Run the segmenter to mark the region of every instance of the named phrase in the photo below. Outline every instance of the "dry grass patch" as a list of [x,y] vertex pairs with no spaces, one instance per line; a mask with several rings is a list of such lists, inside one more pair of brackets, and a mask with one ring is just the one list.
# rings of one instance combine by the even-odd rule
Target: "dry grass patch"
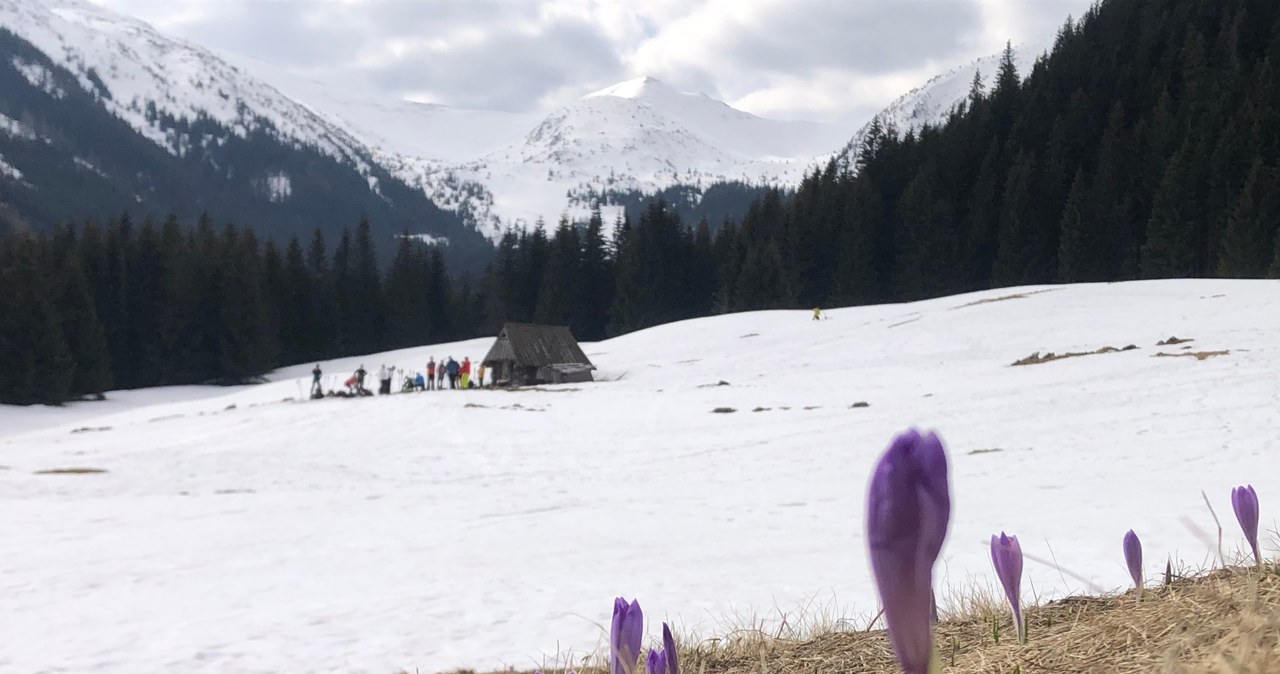
[[62,468],[48,469],[35,471],[35,475],[75,475],[104,474],[109,472],[105,469],[86,467],[71,467],[69,468]]
[[1159,352],[1153,357],[1194,357],[1199,361],[1203,361],[1211,357],[1226,355],[1230,355],[1230,350],[1219,350],[1215,351],[1205,351],[1173,353]]
[[960,309],[980,305],[1017,299],[1022,299],[1030,296],[1052,291],[1054,289],[1044,289],[1040,290],[1023,293],[1016,293],[993,298],[988,298],[977,300],[951,309]]
[[1157,342],[1156,346],[1169,346],[1187,343],[1188,342],[1194,341],[1194,338],[1178,338],[1175,336],[1171,336],[1170,338]]
[[1138,346],[1130,344],[1122,348],[1105,346],[1093,351],[1056,353],[1050,352],[1045,353],[1035,352],[1030,355],[1015,361],[1010,365],[1017,366],[1040,364],[1069,358],[1137,350]]
[[[1147,590],[1141,602],[1130,592],[1120,596],[1073,597],[1026,609],[1030,636],[1026,646],[1019,646],[1006,606],[989,594],[977,593],[944,618],[934,632],[944,672],[975,674],[981,672],[1128,673],[1163,672],[1174,674],[1280,673],[1280,574],[1233,568]],[[883,630],[834,632],[805,640],[762,639],[730,647],[698,647],[683,655],[694,671],[703,674],[833,674],[846,672],[895,673],[899,672]],[[1000,623],[1000,637],[997,643],[991,620]]]
[[112,430],[112,426],[102,426],[98,427],[82,427],[76,428],[71,431],[72,434],[76,434],[90,432],[103,432]]
[[[1147,589],[1140,602],[1132,591],[1119,595],[1070,597],[1024,610],[1029,629],[1028,644],[1019,646],[1006,603],[989,588],[973,587],[949,599],[950,606],[933,632],[945,674],[1023,673],[1086,674],[1280,674],[1280,571],[1233,567]],[[788,622],[784,615],[781,627],[746,626],[712,639],[681,639],[681,670],[690,674],[901,674],[884,631],[861,624],[843,624],[824,614],[820,620]],[[585,658],[571,669],[579,674],[604,674],[601,658]],[[561,673],[564,669],[546,668],[547,672]],[[992,622],[999,625],[998,641]]]

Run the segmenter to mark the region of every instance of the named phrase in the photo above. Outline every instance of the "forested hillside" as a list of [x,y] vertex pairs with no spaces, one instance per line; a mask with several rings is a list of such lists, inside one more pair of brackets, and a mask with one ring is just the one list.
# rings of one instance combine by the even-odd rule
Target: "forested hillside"
[[441,249],[403,236],[386,274],[381,273],[368,220],[330,242],[319,229],[306,244],[294,236],[283,248],[260,240],[253,230],[229,224],[218,229],[205,217],[189,232],[172,217],[159,226],[149,220],[137,225],[124,215],[101,227],[91,223],[77,229],[61,228],[49,235],[0,237],[0,362],[0,403],[56,403],[75,397],[96,396],[107,390],[177,384],[246,382],[280,365],[350,354],[369,353],[474,334],[478,302],[464,283],[456,290],[447,277]]
[[1267,0],[1107,0],[1061,28],[1053,50],[1027,73],[1019,73],[1007,52],[988,95],[977,80],[967,101],[941,126],[901,136],[892,128],[875,128],[850,171],[838,171],[834,164],[808,178],[792,198],[766,194],[743,218],[718,228],[679,222],[672,210],[656,204],[634,223],[622,228],[607,276],[612,298],[570,306],[563,315],[547,311],[566,284],[600,285],[590,273],[556,279],[553,271],[576,263],[549,264],[550,249],[538,236],[506,241],[488,287],[523,289],[519,292],[490,292],[490,304],[519,319],[566,317],[576,325],[604,326],[610,334],[710,312],[897,301],[1017,284],[1198,276],[1280,277],[1280,173],[1280,70],[1280,4]]

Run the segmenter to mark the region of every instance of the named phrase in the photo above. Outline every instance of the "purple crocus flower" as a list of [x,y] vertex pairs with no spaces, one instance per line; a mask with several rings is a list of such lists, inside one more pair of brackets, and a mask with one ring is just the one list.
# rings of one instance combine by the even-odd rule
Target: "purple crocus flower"
[[1025,642],[1024,625],[1022,619],[1020,605],[1020,585],[1023,567],[1023,555],[1017,537],[1007,535],[1002,531],[999,536],[993,535],[991,539],[991,556],[997,575],[1012,609],[1015,625],[1020,643]]
[[667,657],[665,649],[650,649],[646,662],[646,674],[667,674]]
[[892,646],[905,674],[927,674],[933,654],[930,620],[932,596],[932,569],[947,533],[950,510],[947,458],[941,441],[933,432],[923,435],[913,428],[897,436],[876,464],[869,487],[867,531],[872,568],[884,609],[884,618]]
[[667,674],[679,674],[678,661],[678,656],[674,639],[668,625],[664,621],[663,626],[663,649],[666,655]]
[[629,603],[623,597],[616,597],[614,605],[610,636],[610,674],[633,674],[640,652],[643,630],[643,615],[637,599]]
[[678,657],[672,635],[668,625],[663,622],[663,647],[659,649],[650,649],[646,661],[646,674],[678,674]]
[[1255,557],[1255,562],[1260,566],[1262,562],[1258,545],[1259,505],[1257,494],[1251,485],[1232,488],[1232,505],[1238,521]]
[[1136,588],[1140,598],[1143,590],[1142,548],[1140,540],[1133,530],[1128,530],[1123,539],[1123,553],[1128,570]]

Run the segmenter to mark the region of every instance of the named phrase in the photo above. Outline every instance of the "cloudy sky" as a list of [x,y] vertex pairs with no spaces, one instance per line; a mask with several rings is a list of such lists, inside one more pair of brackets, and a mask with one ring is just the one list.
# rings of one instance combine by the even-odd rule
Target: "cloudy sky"
[[701,91],[761,116],[822,121],[862,121],[901,94],[941,71],[1000,50],[1010,38],[1015,43],[1049,40],[1068,15],[1079,16],[1092,0],[93,0],[116,10],[142,18],[167,32],[216,50],[263,60],[312,78],[370,88],[388,95],[469,108],[540,112],[614,83],[647,74],[685,91]]

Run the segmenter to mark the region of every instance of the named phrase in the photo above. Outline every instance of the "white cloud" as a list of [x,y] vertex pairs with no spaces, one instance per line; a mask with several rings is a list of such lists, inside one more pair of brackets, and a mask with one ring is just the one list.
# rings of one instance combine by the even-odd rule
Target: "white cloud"
[[554,106],[624,79],[649,74],[681,89],[702,91],[757,114],[787,118],[859,121],[911,87],[947,68],[999,50],[1006,41],[1039,40],[1051,34],[1069,14],[1080,15],[1092,0],[667,0],[198,0],[93,0],[144,19],[166,31],[211,48],[266,61],[311,77],[372,86],[386,94],[467,107],[531,110]]

